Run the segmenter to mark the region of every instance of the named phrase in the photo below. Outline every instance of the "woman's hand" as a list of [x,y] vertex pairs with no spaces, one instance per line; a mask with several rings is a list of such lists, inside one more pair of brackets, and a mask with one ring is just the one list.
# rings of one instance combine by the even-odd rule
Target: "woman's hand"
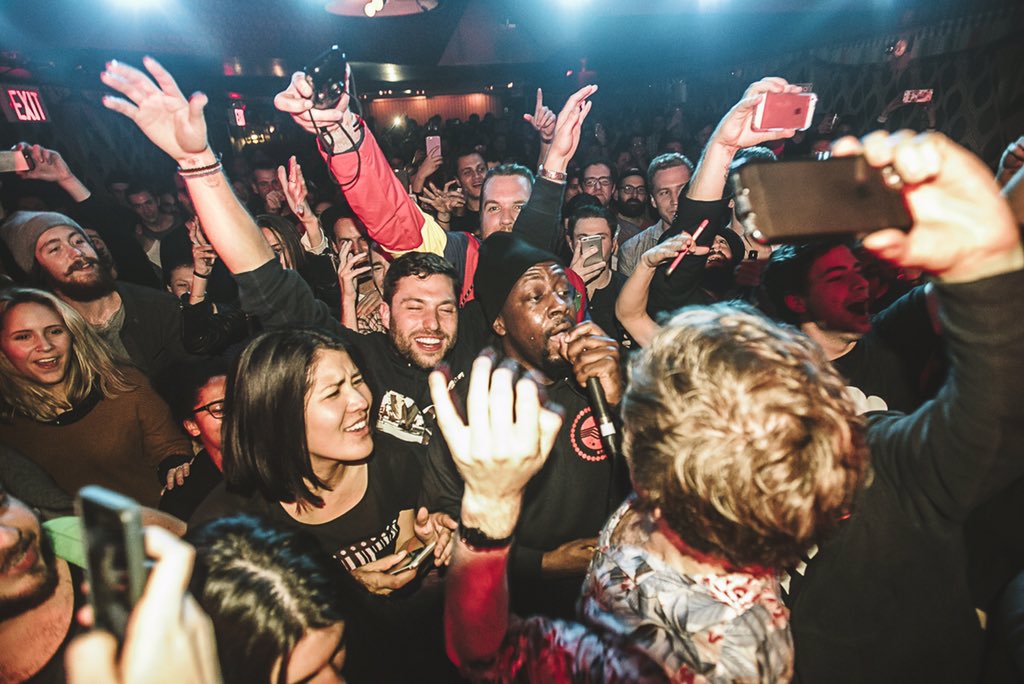
[[539,134],[542,144],[549,145],[553,142],[556,128],[557,117],[551,109],[544,105],[542,89],[538,87],[534,114],[523,114],[524,120],[528,121]]
[[404,549],[396,553],[383,557],[352,570],[352,576],[371,593],[384,596],[406,585],[418,575],[413,569],[394,575],[389,574],[390,571],[404,561],[409,554]]
[[446,513],[441,512],[429,513],[425,507],[421,507],[416,514],[414,524],[414,532],[416,537],[422,545],[437,541],[433,553],[435,566],[448,565],[454,548],[454,538],[453,534],[458,528],[458,523]]
[[551,171],[564,172],[569,161],[575,153],[580,141],[582,125],[592,106],[592,102],[587,99],[598,91],[598,86],[588,84],[569,97],[565,105],[556,120],[555,130],[551,147],[545,160],[545,168]]
[[424,203],[434,208],[438,215],[451,215],[455,210],[465,206],[465,198],[461,191],[456,189],[458,181],[452,180],[445,184],[443,190],[438,188],[431,182],[423,189],[419,199]]
[[192,247],[194,274],[206,279],[211,274],[217,258],[216,250],[206,241],[197,217],[193,217],[186,222],[187,229]]
[[688,254],[702,255],[709,252],[709,247],[694,247],[691,235],[687,233],[681,233],[649,249],[642,254],[640,261],[646,267],[653,269],[661,264],[675,259],[679,252],[689,247]]
[[303,222],[310,219],[316,219],[307,201],[308,191],[301,167],[294,155],[289,158],[289,165],[287,170],[283,165],[278,167],[277,173],[283,191],[283,196],[292,212]]
[[207,129],[203,112],[208,100],[205,94],[197,92],[186,101],[172,76],[152,57],[143,57],[143,64],[152,76],[152,80],[140,71],[126,64],[112,60],[101,75],[102,82],[128,99],[104,95],[103,102],[106,107],[130,118],[151,141],[179,163],[208,150]]

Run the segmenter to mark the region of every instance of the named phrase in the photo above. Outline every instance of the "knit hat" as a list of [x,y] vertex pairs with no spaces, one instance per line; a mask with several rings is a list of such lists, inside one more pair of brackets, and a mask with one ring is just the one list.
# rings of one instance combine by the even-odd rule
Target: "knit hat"
[[6,244],[16,264],[27,274],[31,272],[35,259],[35,251],[39,237],[48,230],[57,226],[69,226],[84,234],[82,227],[71,218],[61,213],[53,212],[17,211],[5,222],[0,227],[0,236]]
[[528,269],[537,264],[547,262],[560,263],[558,258],[553,254],[535,247],[510,232],[496,232],[481,243],[476,271],[474,277],[474,292],[489,325],[493,323],[501,311],[509,294],[518,280]]
[[728,223],[720,229],[717,234],[723,237],[729,245],[732,255],[731,267],[735,268],[743,261],[746,255],[745,252],[746,247],[742,239],[731,227]]

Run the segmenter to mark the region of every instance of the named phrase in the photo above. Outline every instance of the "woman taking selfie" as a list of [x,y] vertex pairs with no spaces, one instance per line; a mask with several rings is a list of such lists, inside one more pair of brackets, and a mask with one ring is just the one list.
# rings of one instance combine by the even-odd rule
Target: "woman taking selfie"
[[48,472],[62,489],[72,495],[85,484],[99,484],[125,494],[150,507],[157,507],[162,487],[183,483],[192,454],[187,440],[175,427],[168,408],[151,388],[145,376],[111,351],[79,314],[48,292],[27,288],[8,288],[0,293],[0,441],[21,452]]

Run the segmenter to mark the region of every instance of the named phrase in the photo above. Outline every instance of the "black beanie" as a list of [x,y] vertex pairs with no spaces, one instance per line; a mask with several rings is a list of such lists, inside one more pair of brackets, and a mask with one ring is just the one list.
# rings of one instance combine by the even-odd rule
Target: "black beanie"
[[732,255],[731,267],[735,268],[743,261],[746,255],[745,251],[746,247],[741,237],[731,228],[731,224],[728,223],[717,232],[726,240],[729,245]]
[[509,232],[496,232],[481,243],[476,271],[474,277],[474,294],[480,304],[488,324],[492,324],[500,313],[509,294],[518,280],[528,269],[537,264],[547,262],[561,263],[554,254],[538,248]]

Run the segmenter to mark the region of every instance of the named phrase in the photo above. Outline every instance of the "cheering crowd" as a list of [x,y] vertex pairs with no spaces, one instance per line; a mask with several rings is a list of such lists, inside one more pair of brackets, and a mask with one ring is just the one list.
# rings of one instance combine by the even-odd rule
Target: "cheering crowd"
[[[1003,194],[1024,183],[1024,138],[1008,147],[997,172],[940,133],[874,132],[860,140],[828,130],[758,132],[751,122],[764,95],[800,91],[779,77],[757,80],[715,125],[688,124],[675,108],[647,127],[588,125],[596,86],[582,87],[555,114],[542,97],[519,123],[487,117],[379,132],[352,110],[348,93],[331,109],[314,109],[310,82],[298,72],[274,101],[308,136],[322,160],[222,158],[208,143],[204,94],[185,98],[171,74],[149,57],[142,69],[112,61],[102,73],[106,107],[124,116],[178,165],[173,190],[113,175],[103,189],[86,187],[57,151],[27,143],[24,193],[5,193],[0,321],[0,682],[659,681],[685,682],[1016,681],[1024,554],[1019,527],[1024,375],[1024,259],[1018,222]],[[800,158],[823,140],[836,157],[858,155],[897,178],[914,226],[772,248],[750,240],[737,218],[727,176],[742,165]],[[86,484],[101,484],[141,503],[154,567],[120,649],[111,635],[86,629],[76,613],[87,603],[81,563],[52,532]],[[444,141],[428,155],[431,134]]]

